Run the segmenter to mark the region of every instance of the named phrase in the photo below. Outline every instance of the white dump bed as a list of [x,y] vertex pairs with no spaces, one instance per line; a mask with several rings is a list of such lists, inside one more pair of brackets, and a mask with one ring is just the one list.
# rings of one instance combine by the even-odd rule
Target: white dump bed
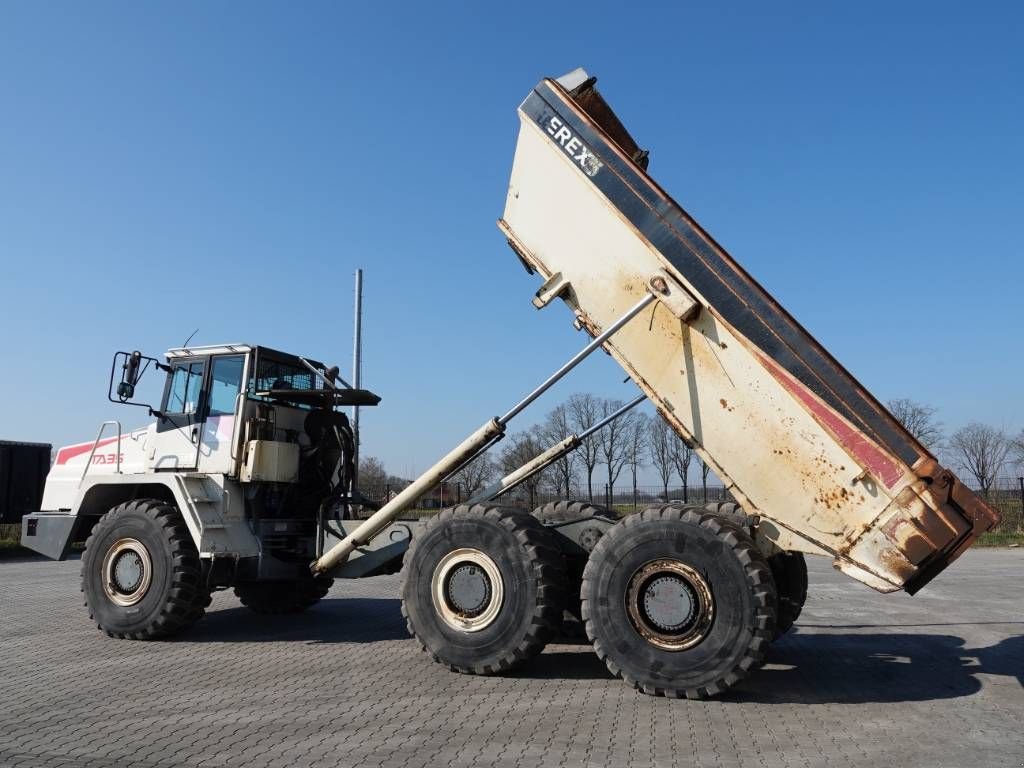
[[[534,303],[540,307],[559,297],[592,335],[597,335],[651,289],[661,297],[607,342],[607,348],[679,434],[689,441],[749,512],[763,516],[762,529],[781,547],[832,556],[839,569],[881,591],[916,591],[998,520],[998,515],[961,484],[646,174],[646,157],[593,86],[595,81],[579,71],[563,79],[541,81],[519,108],[520,129],[501,229],[525,265],[545,280]],[[880,339],[879,354],[897,368],[899,343]],[[907,333],[907,344],[924,337],[920,328]]]

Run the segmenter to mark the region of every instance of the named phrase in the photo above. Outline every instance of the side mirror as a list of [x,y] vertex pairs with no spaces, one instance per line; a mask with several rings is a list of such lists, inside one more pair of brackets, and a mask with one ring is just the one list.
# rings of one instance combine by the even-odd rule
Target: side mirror
[[135,387],[140,376],[139,370],[142,356],[140,352],[136,350],[129,354],[122,366],[122,380],[117,387],[117,394],[120,400],[127,400],[133,398],[135,391]]
[[[119,352],[115,354],[111,372],[110,382],[108,390],[108,400],[122,404],[136,405],[149,408],[149,404],[129,402],[135,395],[136,387],[139,381],[151,363],[160,364],[155,359],[143,355],[137,350],[130,353],[126,352]],[[120,367],[120,381],[114,386],[116,370]]]

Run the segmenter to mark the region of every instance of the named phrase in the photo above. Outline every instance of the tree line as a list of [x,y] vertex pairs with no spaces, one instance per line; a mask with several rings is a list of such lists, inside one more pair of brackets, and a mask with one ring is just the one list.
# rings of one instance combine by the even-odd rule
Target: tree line
[[[692,445],[678,436],[663,419],[632,409],[582,441],[581,445],[523,483],[522,489],[532,505],[542,492],[567,498],[595,498],[595,485],[599,494],[627,477],[636,490],[640,472],[650,465],[658,475],[666,500],[674,478],[679,477],[685,502],[691,473],[699,473],[706,491],[710,470],[693,451]],[[460,494],[464,499],[526,463],[548,448],[570,436],[582,434],[625,405],[621,400],[601,397],[588,393],[576,393],[547,413],[540,422],[525,430],[510,434],[499,445],[499,450],[483,455],[456,473],[449,482],[458,484]],[[388,474],[378,459],[370,457],[360,462],[360,486],[370,488],[403,481]]]
[[[522,488],[532,505],[542,492],[563,498],[594,498],[596,483],[599,493],[615,488],[626,478],[635,492],[640,472],[649,466],[657,476],[666,501],[677,477],[683,502],[688,501],[690,480],[699,475],[705,498],[711,469],[694,451],[692,445],[675,433],[664,419],[633,409],[582,441],[580,446],[525,482]],[[986,497],[996,481],[1016,462],[1024,463],[1024,429],[1016,437],[990,425],[970,423],[947,436],[935,408],[905,398],[889,400],[887,409],[925,447],[965,474]],[[571,435],[583,433],[623,406],[622,400],[600,397],[590,393],[576,393],[547,413],[539,423],[504,438],[498,451],[483,455],[450,478],[465,499]],[[371,456],[360,461],[360,488],[383,489],[387,484],[401,487],[409,481],[389,474],[380,460]]]
[[1015,467],[1024,466],[1024,429],[1014,436],[1009,434],[1003,429],[979,422],[972,422],[946,435],[936,408],[906,398],[889,400],[887,406],[891,413],[920,442],[933,453],[941,457],[965,474],[965,479],[974,481],[975,486],[987,498],[997,480]]

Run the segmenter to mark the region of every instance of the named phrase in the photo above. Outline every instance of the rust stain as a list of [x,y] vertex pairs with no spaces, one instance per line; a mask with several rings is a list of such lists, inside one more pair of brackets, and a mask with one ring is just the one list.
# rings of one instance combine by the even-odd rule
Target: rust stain
[[879,553],[879,562],[883,566],[884,570],[893,575],[900,584],[904,584],[909,579],[916,573],[917,568],[909,562],[897,548],[884,548]]

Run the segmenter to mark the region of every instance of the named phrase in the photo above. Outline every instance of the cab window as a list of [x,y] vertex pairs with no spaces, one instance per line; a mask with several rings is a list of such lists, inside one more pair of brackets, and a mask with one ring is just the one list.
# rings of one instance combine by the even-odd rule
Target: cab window
[[184,363],[174,367],[166,402],[163,409],[165,412],[179,414],[194,414],[198,409],[204,370],[204,363],[200,362]]
[[234,415],[237,396],[241,389],[244,361],[244,356],[215,357],[212,362],[210,400],[209,416]]

